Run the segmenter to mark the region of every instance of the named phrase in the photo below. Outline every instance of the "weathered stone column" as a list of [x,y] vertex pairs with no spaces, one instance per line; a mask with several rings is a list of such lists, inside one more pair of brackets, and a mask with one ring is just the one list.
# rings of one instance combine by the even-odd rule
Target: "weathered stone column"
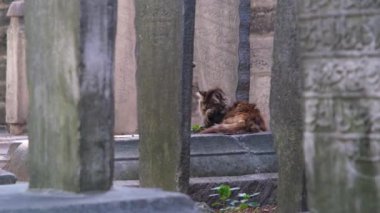
[[26,45],[24,29],[24,0],[19,1],[15,1],[11,4],[7,14],[10,19],[10,24],[7,33],[7,53],[6,96],[6,121],[10,134],[19,134],[24,133],[27,121],[28,107],[28,93],[26,81],[25,52],[25,45]]
[[117,28],[115,50],[115,83],[114,81],[115,89],[115,134],[137,133],[137,108],[136,85],[136,81],[135,77],[136,73],[136,64],[135,53],[136,35],[134,23],[135,11],[134,4],[134,0],[119,0],[118,8]]
[[304,75],[305,118],[304,143],[310,208],[311,212],[332,212],[337,213],[354,212],[358,213],[371,212],[380,212],[380,113],[380,30],[379,26],[380,16],[380,1],[352,1],[298,0],[299,10],[300,47],[302,51],[302,68]]
[[303,122],[302,105],[302,77],[299,65],[298,40],[296,22],[297,15],[296,0],[278,0],[276,14],[274,43],[273,56],[274,63],[272,69],[271,88],[270,99],[271,127],[275,143],[279,166],[279,179],[277,197],[279,212],[301,212],[301,204],[304,185],[304,162],[302,140],[302,136],[303,130],[302,126]]
[[274,23],[276,15],[276,4],[277,0],[251,0],[252,15],[250,40],[251,52],[251,76],[250,84],[249,101],[255,103],[260,110],[265,122],[269,127],[270,117],[269,103],[270,98],[271,80],[271,70],[273,63],[273,59],[272,55],[273,51]]
[[136,11],[137,52],[138,123],[140,136],[139,150],[140,154],[140,185],[146,187],[158,187],[168,190],[178,190],[184,192],[188,189],[190,150],[189,144],[190,136],[191,89],[192,73],[194,20],[195,0],[146,0],[144,1],[135,1]]
[[116,0],[32,0],[26,2],[26,35],[28,43],[27,52],[27,70],[30,101],[28,129],[30,144],[29,148],[30,182],[30,188],[52,188],[78,192],[109,189],[112,184],[113,162],[113,128],[114,120],[113,75],[114,33],[115,24]]
[[244,100],[248,101],[249,97],[250,69],[250,58],[249,31],[251,13],[250,8],[250,0],[198,0],[196,7],[196,17],[194,51],[194,61],[196,66],[194,70],[195,82],[198,86],[200,90],[207,90],[215,87],[219,87],[224,91],[231,102],[237,100]]

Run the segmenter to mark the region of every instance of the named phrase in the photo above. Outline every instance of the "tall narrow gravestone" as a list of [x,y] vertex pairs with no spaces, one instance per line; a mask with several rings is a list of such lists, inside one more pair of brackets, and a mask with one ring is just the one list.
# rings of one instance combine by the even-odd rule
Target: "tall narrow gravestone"
[[140,154],[140,184],[145,187],[159,187],[168,190],[175,190],[186,191],[188,186],[190,151],[189,147],[190,129],[191,92],[194,24],[194,14],[195,4],[194,0],[147,0],[135,2],[136,11],[137,53],[138,122],[140,138],[139,148]]
[[196,66],[194,70],[195,78],[200,90],[208,90],[219,86],[226,94],[233,103],[236,99],[248,101],[249,97],[250,77],[250,47],[249,40],[251,11],[250,4],[250,0],[197,0],[196,9],[196,17],[194,51],[194,61]]
[[108,189],[112,186],[113,160],[113,125],[114,121],[113,74],[113,59],[116,0],[33,0],[26,2],[26,36],[28,41],[27,52],[27,70],[30,101],[28,129],[30,142],[29,164],[30,168],[30,188],[53,188],[77,192]]
[[299,16],[298,20],[300,41],[300,47],[302,51],[301,65],[304,73],[304,95],[305,99],[304,142],[310,208],[311,212],[332,212],[336,213],[351,212],[380,212],[380,119],[380,30],[379,26],[380,16],[380,1],[352,1],[298,0],[299,8]]

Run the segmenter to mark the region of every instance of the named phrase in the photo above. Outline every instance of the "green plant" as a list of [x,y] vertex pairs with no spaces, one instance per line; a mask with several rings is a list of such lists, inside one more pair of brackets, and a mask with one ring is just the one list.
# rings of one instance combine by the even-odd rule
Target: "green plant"
[[217,193],[209,195],[211,197],[218,197],[218,200],[212,204],[212,207],[220,209],[221,212],[225,212],[243,210],[250,208],[254,208],[259,207],[259,205],[255,200],[254,202],[254,198],[258,196],[261,193],[246,194],[248,193],[240,193],[237,195],[237,199],[233,199],[232,197],[233,191],[237,191],[241,189],[237,187],[233,188],[232,189],[229,185],[223,184],[219,186],[211,189]]
[[197,133],[201,131],[203,128],[201,125],[197,124],[193,125],[192,124],[191,130],[193,133]]

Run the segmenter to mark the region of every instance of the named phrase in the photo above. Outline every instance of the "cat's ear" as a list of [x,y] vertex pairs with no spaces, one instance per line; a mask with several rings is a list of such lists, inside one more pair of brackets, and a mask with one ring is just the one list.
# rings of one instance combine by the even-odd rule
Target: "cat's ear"
[[206,94],[206,92],[204,91],[198,91],[196,94],[197,98],[200,99],[204,99],[204,98]]

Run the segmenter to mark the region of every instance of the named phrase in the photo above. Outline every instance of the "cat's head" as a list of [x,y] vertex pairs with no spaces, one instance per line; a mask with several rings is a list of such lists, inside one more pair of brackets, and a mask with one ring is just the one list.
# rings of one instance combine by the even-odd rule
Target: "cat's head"
[[224,92],[219,88],[215,88],[207,91],[200,91],[196,94],[198,98],[199,110],[203,116],[204,115],[205,115],[207,110],[212,109],[216,109],[216,108],[220,109],[224,109],[226,106],[226,97]]

